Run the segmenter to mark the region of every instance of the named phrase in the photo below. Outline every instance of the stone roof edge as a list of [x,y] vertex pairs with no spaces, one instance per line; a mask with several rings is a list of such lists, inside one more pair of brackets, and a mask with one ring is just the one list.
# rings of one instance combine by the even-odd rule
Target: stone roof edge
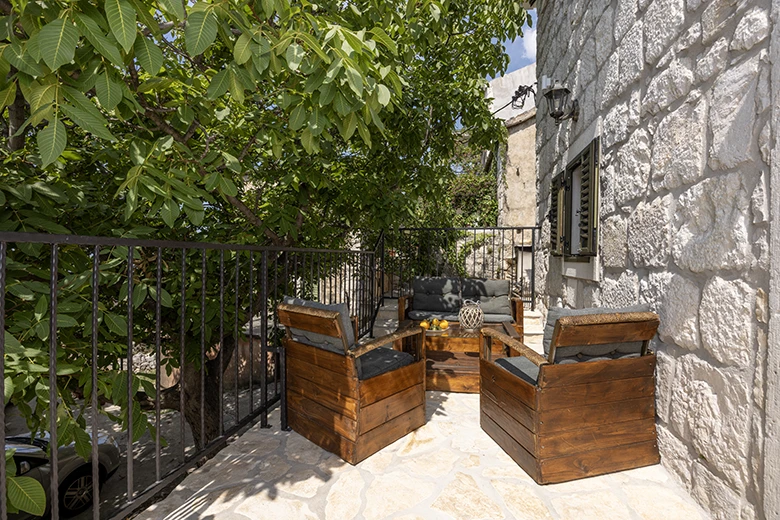
[[516,126],[525,122],[535,117],[537,112],[536,106],[533,108],[505,121],[505,127],[510,128]]

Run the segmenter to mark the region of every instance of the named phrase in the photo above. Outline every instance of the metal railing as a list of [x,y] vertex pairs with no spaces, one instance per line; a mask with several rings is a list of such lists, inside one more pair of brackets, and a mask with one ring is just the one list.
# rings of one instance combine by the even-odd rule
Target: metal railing
[[[85,459],[91,458],[92,482],[107,478],[101,492],[93,485],[92,518],[122,518],[146,505],[151,497],[172,484],[199,460],[221,449],[228,437],[259,417],[261,426],[268,427],[268,409],[285,398],[281,392],[285,368],[279,354],[282,331],[276,320],[275,307],[285,294],[327,303],[349,301],[352,314],[357,316],[359,337],[369,333],[382,297],[377,284],[379,243],[374,251],[321,250],[207,243],[0,232],[0,369],[4,396],[9,391],[30,417],[41,417],[22,405],[30,396],[46,413],[39,425],[32,418],[35,435],[47,434],[49,450],[49,507],[54,520],[60,517],[59,446],[73,444]],[[115,448],[124,462],[115,468],[103,467],[99,436],[117,423],[124,438]],[[0,520],[7,520],[5,489],[7,481],[6,457],[0,457]],[[41,379],[33,392],[15,385],[33,365]],[[125,490],[110,484],[107,471],[120,471],[127,477]],[[0,407],[0,421],[6,426],[6,407]],[[6,445],[5,428],[0,439]]]
[[521,297],[525,305],[534,308],[535,304],[535,257],[540,227],[479,227],[475,228],[404,228],[384,234],[384,253],[380,261],[383,268],[382,292],[384,296],[397,297],[411,292],[411,280],[416,276],[454,276],[478,278],[506,279],[510,281],[514,296]]

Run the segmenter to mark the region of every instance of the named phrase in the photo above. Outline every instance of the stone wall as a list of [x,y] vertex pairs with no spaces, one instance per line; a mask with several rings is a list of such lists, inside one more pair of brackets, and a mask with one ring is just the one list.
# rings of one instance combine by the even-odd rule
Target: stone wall
[[[542,246],[537,259],[541,306],[621,306],[646,302],[660,314],[661,326],[654,347],[658,354],[657,385],[658,434],[663,463],[717,519],[780,518],[779,492],[780,463],[767,453],[780,454],[778,435],[780,344],[767,356],[768,333],[779,339],[777,305],[770,326],[769,293],[777,304],[780,271],[771,262],[771,252],[780,246],[780,234],[770,226],[770,199],[778,211],[777,133],[778,67],[770,67],[770,56],[777,60],[777,37],[770,38],[780,10],[779,0],[546,0],[539,5],[537,75],[557,78],[570,88],[581,105],[580,119],[556,126],[541,103],[537,120],[538,217],[543,224]],[[599,256],[587,264],[574,264],[549,255],[550,179],[597,134],[602,142]]]
[[506,121],[508,136],[505,156],[501,164],[502,168],[501,175],[498,180],[498,206],[499,210],[498,221],[498,226],[520,226],[530,227],[536,225],[536,198],[535,119],[536,109],[531,110]]

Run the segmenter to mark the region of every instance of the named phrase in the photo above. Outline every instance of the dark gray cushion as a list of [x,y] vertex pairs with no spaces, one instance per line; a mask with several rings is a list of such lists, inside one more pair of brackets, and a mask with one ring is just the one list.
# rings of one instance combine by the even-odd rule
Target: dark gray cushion
[[[348,307],[346,303],[333,304],[329,305],[293,297],[288,296],[284,296],[283,303],[290,304],[299,305],[316,309],[335,311],[339,312],[339,317],[341,321],[341,326],[345,333],[348,344],[351,348],[355,346],[355,337],[354,332],[350,318]],[[329,351],[344,354],[343,344],[341,338],[333,337],[305,330],[292,328],[291,333],[294,339],[299,342],[322,348]]]
[[480,306],[485,314],[511,315],[511,309],[509,297],[510,284],[508,280],[488,279],[478,279],[466,278],[462,280],[462,288],[461,295],[464,300],[471,300],[480,302]]
[[509,322],[513,321],[511,314],[490,314],[486,313],[484,316],[484,323],[496,323]]
[[[650,310],[648,305],[643,304],[619,309],[601,307],[599,308],[573,309],[563,308],[549,308],[543,336],[543,345],[545,354],[549,354],[550,346],[554,330],[555,324],[560,317],[569,316],[576,316],[592,314],[603,314],[619,312],[646,312]],[[580,354],[591,356],[602,356],[615,351],[625,353],[640,352],[642,342],[625,342],[600,345],[563,347],[556,348],[556,363],[560,358],[571,357]]]
[[500,358],[495,361],[496,365],[501,367],[524,380],[530,384],[535,385],[537,381],[539,372],[539,367],[525,357],[519,356],[518,357],[504,358]]
[[437,312],[457,313],[462,303],[460,295],[460,280],[456,278],[438,277],[414,277],[412,284],[414,295],[412,302],[412,309],[419,310]]
[[364,354],[356,358],[356,362],[359,380],[363,380],[368,379],[405,366],[412,364],[414,360],[413,356],[407,353],[384,347],[379,347]]

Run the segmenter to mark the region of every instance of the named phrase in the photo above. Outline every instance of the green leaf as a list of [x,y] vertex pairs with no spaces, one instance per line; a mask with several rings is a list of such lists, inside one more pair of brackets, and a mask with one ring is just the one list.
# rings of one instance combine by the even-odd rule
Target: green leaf
[[83,129],[101,138],[109,140],[115,141],[116,139],[107,128],[107,122],[104,117],[92,101],[83,94],[77,90],[67,86],[63,87],[66,97],[74,105],[72,106],[65,104],[61,105],[62,111]]
[[113,80],[107,70],[97,78],[95,87],[98,99],[105,110],[109,111],[113,110],[121,101],[123,96],[122,91],[122,84]]
[[191,14],[188,18],[185,30],[185,43],[187,51],[191,56],[196,56],[202,54],[215,40],[217,32],[217,22],[216,17],[212,11],[198,11]]
[[387,106],[389,104],[391,96],[388,88],[383,84],[377,84],[377,94],[379,103],[383,106]]
[[15,99],[17,91],[17,86],[15,82],[13,82],[4,90],[0,91],[0,113],[2,113],[3,109],[13,103]]
[[363,78],[359,72],[352,67],[348,66],[345,71],[348,84],[358,97],[358,98],[362,97],[363,93]]
[[176,220],[180,213],[180,207],[175,201],[171,199],[167,199],[163,204],[160,210],[161,216],[166,224],[171,228],[173,228]]
[[27,51],[26,47],[18,43],[14,43],[6,46],[3,52],[3,56],[8,62],[19,70],[34,77],[44,76],[41,68]]
[[174,15],[177,19],[182,20],[186,17],[186,13],[184,8],[184,4],[182,0],[160,0],[160,4],[167,13]]
[[34,318],[39,321],[47,314],[48,310],[48,303],[49,303],[47,295],[42,295],[39,299],[34,309]]
[[76,453],[85,461],[88,461],[91,455],[91,439],[89,434],[81,428],[76,426],[73,430]]
[[236,186],[231,179],[225,176],[221,176],[219,184],[221,191],[225,194],[234,197],[238,195],[238,191]]
[[288,68],[293,72],[297,71],[305,55],[305,51],[302,46],[296,43],[292,43],[287,49],[285,55],[288,64]]
[[236,62],[241,65],[247,62],[252,56],[252,38],[249,33],[245,32],[238,39],[234,47],[233,55]]
[[7,405],[14,392],[14,388],[13,381],[11,377],[4,377],[4,405]]
[[106,15],[111,32],[125,51],[129,53],[132,48],[137,35],[136,17],[137,13],[130,3],[125,0],[105,0],[105,9]]
[[305,123],[308,117],[307,111],[303,105],[297,105],[293,110],[290,116],[289,122],[291,130],[296,131],[300,129]]
[[78,30],[70,21],[61,18],[53,21],[45,25],[41,30],[39,34],[39,45],[44,51],[42,57],[47,66],[54,71],[63,65],[69,63],[74,59],[75,51],[79,35]]
[[55,223],[47,219],[39,217],[29,217],[24,219],[24,223],[51,233],[60,234],[70,234],[69,230],[63,226]]
[[139,37],[136,41],[134,45],[135,54],[141,66],[152,76],[156,76],[159,72],[163,63],[163,54],[159,47],[152,41],[145,37]]
[[134,308],[138,308],[145,300],[148,293],[148,287],[144,284],[136,284],[133,290],[133,304]]
[[208,99],[215,99],[225,94],[230,86],[230,75],[228,69],[223,69],[213,77],[206,93]]
[[127,330],[128,326],[126,318],[123,316],[108,312],[107,311],[104,315],[105,322],[109,330],[115,334],[121,336],[127,336],[128,331]]
[[350,103],[345,98],[342,93],[338,92],[335,96],[333,104],[337,113],[341,116],[345,116],[352,111]]
[[55,118],[42,130],[38,132],[37,141],[39,152],[41,156],[42,167],[46,167],[57,160],[64,150],[67,144],[66,130],[65,127],[59,119]]
[[369,32],[375,40],[383,45],[395,55],[397,55],[398,52],[396,44],[387,34],[382,28],[377,26],[370,30]]
[[41,484],[33,478],[24,476],[18,477],[7,478],[7,498],[9,503],[18,510],[26,512],[36,516],[42,516],[45,511],[46,498],[44,490]]
[[86,14],[80,13],[75,13],[76,24],[80,28],[82,33],[98,52],[113,64],[119,67],[123,67],[123,61],[119,50],[104,34],[96,20]]

